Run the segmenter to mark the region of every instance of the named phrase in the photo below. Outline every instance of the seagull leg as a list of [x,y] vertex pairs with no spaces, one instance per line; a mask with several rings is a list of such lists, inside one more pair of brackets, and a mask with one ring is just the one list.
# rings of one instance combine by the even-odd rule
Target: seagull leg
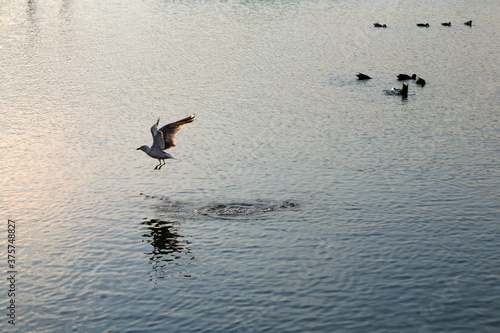
[[[163,160],[160,161],[160,165],[158,169],[159,171],[164,164],[165,166],[165,161]],[[163,161],[163,164],[161,164],[161,161]]]
[[159,170],[161,168],[161,161],[162,160],[158,159],[160,163],[160,164],[156,165],[154,169],[155,170]]

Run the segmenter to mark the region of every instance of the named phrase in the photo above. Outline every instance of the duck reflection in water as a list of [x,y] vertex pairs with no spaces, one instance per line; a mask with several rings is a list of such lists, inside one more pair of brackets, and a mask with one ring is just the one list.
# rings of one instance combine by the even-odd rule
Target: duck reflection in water
[[154,275],[158,278],[162,278],[175,275],[188,276],[177,269],[174,271],[167,270],[167,265],[177,265],[184,261],[192,261],[194,258],[189,247],[190,242],[186,240],[183,240],[183,236],[179,234],[177,229],[173,222],[168,222],[157,219],[152,219],[141,223],[146,226],[147,233],[143,234],[144,239],[143,241],[151,244],[153,248],[152,252],[144,253],[150,256],[150,262],[152,265]]

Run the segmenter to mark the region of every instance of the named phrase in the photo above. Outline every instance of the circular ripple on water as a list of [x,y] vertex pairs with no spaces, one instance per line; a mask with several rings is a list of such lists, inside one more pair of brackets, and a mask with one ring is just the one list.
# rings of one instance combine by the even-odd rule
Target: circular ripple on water
[[295,209],[299,206],[297,202],[289,201],[274,202],[266,201],[257,201],[253,202],[241,202],[219,203],[215,203],[204,206],[195,210],[195,213],[219,219],[239,220],[260,219],[264,219],[270,217],[270,214],[291,209]]

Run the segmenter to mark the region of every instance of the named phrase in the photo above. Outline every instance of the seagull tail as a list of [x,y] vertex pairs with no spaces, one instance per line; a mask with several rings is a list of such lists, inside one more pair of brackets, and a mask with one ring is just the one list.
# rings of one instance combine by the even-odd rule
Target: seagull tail
[[170,159],[172,159],[178,161],[180,160],[176,158],[170,154],[165,151],[162,151],[168,156],[165,158]]

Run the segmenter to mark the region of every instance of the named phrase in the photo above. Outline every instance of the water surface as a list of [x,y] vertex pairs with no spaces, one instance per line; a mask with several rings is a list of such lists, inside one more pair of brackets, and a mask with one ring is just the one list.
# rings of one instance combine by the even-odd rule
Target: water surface
[[[18,275],[17,316],[15,327],[1,319],[1,330],[17,332],[496,332],[500,325],[499,219],[498,12],[498,2],[423,1],[416,5],[393,1],[109,1],[0,1],[1,195],[2,220],[15,219]],[[149,129],[160,116],[162,124],[196,113],[196,122],[185,126],[171,152],[180,161],[168,161],[161,171],[152,170],[157,162],[135,148],[152,142]],[[388,95],[399,73],[417,74],[428,81],[423,89],[410,82],[408,99]],[[359,71],[374,77],[366,82],[355,80]],[[373,29],[374,21],[388,24],[386,29]],[[417,28],[419,22],[430,22],[430,28]],[[3,237],[1,247],[6,254],[7,238]],[[472,18],[473,27],[462,25]],[[451,21],[451,28],[439,25]]]

